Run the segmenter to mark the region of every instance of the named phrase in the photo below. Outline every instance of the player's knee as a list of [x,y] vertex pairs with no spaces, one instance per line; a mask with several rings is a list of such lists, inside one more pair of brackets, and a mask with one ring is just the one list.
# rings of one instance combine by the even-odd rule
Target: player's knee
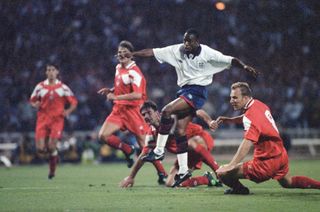
[[281,187],[286,188],[291,188],[292,187],[290,182],[285,180],[280,180],[278,181],[281,186]]
[[110,136],[110,134],[102,131],[99,131],[98,138],[100,141],[105,141],[105,143]]
[[173,107],[171,105],[167,105],[162,109],[161,113],[162,111],[162,116],[166,117],[170,117],[171,115],[172,113],[173,115]]

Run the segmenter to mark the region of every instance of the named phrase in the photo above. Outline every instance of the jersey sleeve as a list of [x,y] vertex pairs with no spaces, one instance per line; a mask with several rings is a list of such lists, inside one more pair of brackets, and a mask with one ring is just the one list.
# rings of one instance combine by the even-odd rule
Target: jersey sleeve
[[250,120],[250,119],[245,116],[243,118],[244,131],[245,129],[244,137],[245,139],[250,140],[254,143],[257,143],[259,139],[261,133],[257,125],[253,124],[255,123]]
[[29,101],[31,102],[35,102],[39,99],[39,95],[42,87],[40,83],[34,88],[34,89],[30,97]]
[[67,85],[63,84],[62,86],[64,93],[64,95],[69,103],[72,105],[77,105],[78,103],[77,99],[76,98],[71,90]]
[[224,68],[228,68],[232,65],[231,64],[233,57],[226,55],[225,55],[218,51],[208,47],[207,49],[208,53],[208,61],[211,65],[218,66]]
[[144,89],[143,82],[144,84],[143,77],[140,73],[133,69],[132,69],[130,70],[129,71],[129,77],[131,82],[132,88],[133,86],[133,91],[137,93],[144,93]]
[[177,48],[177,45],[173,45],[169,46],[161,48],[154,48],[153,51],[155,57],[158,61],[160,63],[164,63],[164,62],[169,64],[175,67],[176,67],[178,62],[177,61],[177,55],[175,55],[175,48]]

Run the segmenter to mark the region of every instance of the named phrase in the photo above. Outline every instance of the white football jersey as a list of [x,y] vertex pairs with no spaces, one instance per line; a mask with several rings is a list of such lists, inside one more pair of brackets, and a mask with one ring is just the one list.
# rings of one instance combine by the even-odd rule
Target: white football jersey
[[153,50],[155,58],[161,63],[165,62],[175,67],[177,75],[177,84],[181,87],[185,85],[197,85],[206,86],[212,83],[212,76],[217,73],[222,71],[225,69],[230,67],[233,57],[224,55],[220,52],[211,48],[206,45],[201,44],[201,51],[199,55],[193,58],[191,55],[190,58],[185,54],[182,51],[183,44],[177,44],[161,48],[154,48]]

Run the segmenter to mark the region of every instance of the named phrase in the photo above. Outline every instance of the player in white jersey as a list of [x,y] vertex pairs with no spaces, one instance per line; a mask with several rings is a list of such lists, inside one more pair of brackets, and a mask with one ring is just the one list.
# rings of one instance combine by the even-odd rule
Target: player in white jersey
[[177,83],[181,88],[177,93],[177,98],[166,105],[162,110],[161,123],[157,140],[157,147],[144,158],[145,161],[162,160],[164,157],[164,149],[173,121],[170,114],[177,114],[179,119],[177,126],[176,139],[178,150],[177,155],[179,166],[179,172],[175,177],[175,181],[173,187],[179,184],[190,177],[192,173],[188,170],[187,141],[185,130],[187,125],[192,119],[196,110],[201,108],[204,104],[207,98],[207,91],[206,86],[212,83],[212,76],[217,73],[222,71],[227,68],[234,66],[243,69],[256,77],[257,73],[255,69],[247,65],[240,60],[230,56],[223,55],[222,53],[207,46],[199,43],[199,33],[193,29],[188,29],[184,35],[183,43],[169,46],[163,48],[145,49],[139,51],[133,52],[131,56],[144,57],[149,57],[153,56],[161,63],[165,62],[175,67],[178,79]]

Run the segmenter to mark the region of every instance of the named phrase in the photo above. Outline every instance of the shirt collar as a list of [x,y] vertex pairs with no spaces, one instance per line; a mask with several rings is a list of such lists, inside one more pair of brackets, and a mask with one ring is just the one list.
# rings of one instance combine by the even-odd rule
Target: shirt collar
[[135,64],[135,61],[132,61],[132,62],[128,64],[125,68],[128,69]]
[[244,110],[250,109],[248,108],[252,106],[251,105],[254,103],[254,99],[251,97],[244,107]]
[[[49,85],[49,79],[46,79],[44,82],[45,85]],[[54,84],[58,84],[60,82],[57,78],[54,83]]]
[[200,55],[202,47],[201,49],[201,45],[199,45],[198,48],[190,52],[184,50],[184,54],[186,54],[188,58],[194,59],[195,57]]

